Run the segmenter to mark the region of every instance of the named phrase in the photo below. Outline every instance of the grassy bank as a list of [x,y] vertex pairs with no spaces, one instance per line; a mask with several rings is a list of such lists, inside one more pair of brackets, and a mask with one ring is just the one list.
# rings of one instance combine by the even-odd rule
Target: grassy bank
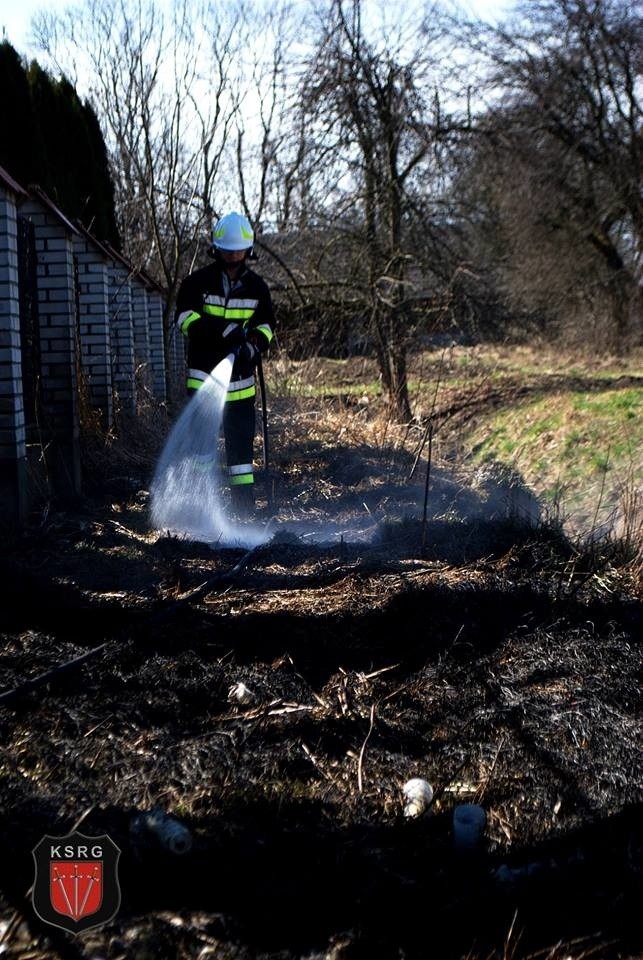
[[614,529],[634,540],[640,533],[642,515],[641,492],[643,464],[643,354],[626,357],[579,358],[552,349],[478,346],[424,352],[410,355],[409,380],[412,409],[419,424],[402,428],[390,423],[375,363],[370,359],[334,360],[315,359],[297,364],[280,358],[269,365],[271,395],[320,404],[314,430],[323,435],[326,409],[328,431],[344,430],[348,443],[363,431],[380,433],[386,440],[413,450],[423,432],[420,425],[430,416],[435,424],[435,456],[476,467],[498,462],[518,472],[551,514],[563,519],[570,530],[584,534]]
[[[633,537],[641,522],[641,490],[643,459],[643,368],[640,354],[626,358],[600,358],[582,360],[553,350],[478,348],[457,351],[442,360],[431,359],[430,365],[441,382],[436,395],[435,412],[444,414],[450,445],[472,464],[499,462],[517,470],[550,511],[562,517],[570,528],[583,534],[614,528]],[[425,385],[418,395],[430,394],[430,386]],[[451,419],[448,412],[457,408]]]
[[476,425],[467,438],[467,448],[472,458],[480,461],[497,460],[515,465],[529,486],[538,492],[554,510],[558,510],[581,530],[600,528],[619,516],[622,520],[635,505],[637,489],[640,485],[640,458],[643,445],[643,394],[640,389],[625,388],[591,392],[568,390],[542,395],[489,415]]

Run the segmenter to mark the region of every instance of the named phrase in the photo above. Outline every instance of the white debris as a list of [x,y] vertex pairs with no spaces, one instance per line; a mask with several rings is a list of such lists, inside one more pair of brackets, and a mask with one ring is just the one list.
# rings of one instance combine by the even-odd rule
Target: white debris
[[404,784],[402,790],[405,801],[404,810],[404,816],[409,818],[418,817],[425,813],[431,804],[433,797],[433,790],[430,784],[425,780],[421,778],[412,778]]
[[228,698],[229,702],[236,702],[242,705],[249,705],[255,698],[253,692],[242,682],[238,682],[231,685],[228,691]]

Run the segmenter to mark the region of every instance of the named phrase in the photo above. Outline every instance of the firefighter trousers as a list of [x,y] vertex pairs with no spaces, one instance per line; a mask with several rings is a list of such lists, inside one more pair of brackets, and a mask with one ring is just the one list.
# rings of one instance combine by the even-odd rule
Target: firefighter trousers
[[255,432],[255,396],[225,402],[223,417],[223,430],[231,498],[233,509],[240,514],[248,514],[254,506],[254,488],[253,451]]

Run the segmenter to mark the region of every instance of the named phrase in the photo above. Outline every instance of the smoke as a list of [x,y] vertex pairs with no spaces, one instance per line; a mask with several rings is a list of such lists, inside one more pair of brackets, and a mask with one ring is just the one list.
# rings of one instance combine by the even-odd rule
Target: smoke
[[[422,516],[425,483],[419,478],[414,482],[371,455],[337,448],[328,462],[319,461],[326,485],[335,495],[310,499],[308,486],[292,491],[289,504],[282,504],[277,516],[265,524],[236,523],[226,512],[225,497],[227,481],[218,450],[225,400],[234,358],[232,353],[215,368],[189,401],[171,431],[157,465],[150,492],[151,519],[154,529],[215,546],[254,547],[269,541],[319,545],[345,543],[378,545],[391,538],[392,524],[416,521]],[[460,537],[463,523],[515,520],[536,524],[540,516],[540,504],[518,476],[497,467],[461,474],[434,463],[432,470],[428,501],[427,521],[441,524],[448,523],[454,537]]]
[[172,429],[157,464],[150,491],[151,521],[154,528],[185,538],[220,546],[254,547],[266,541],[269,535],[263,527],[236,523],[226,514],[223,501],[223,492],[226,482],[219,455],[219,438],[227,389],[231,376],[234,357],[231,353],[214,368],[205,382],[190,399]]

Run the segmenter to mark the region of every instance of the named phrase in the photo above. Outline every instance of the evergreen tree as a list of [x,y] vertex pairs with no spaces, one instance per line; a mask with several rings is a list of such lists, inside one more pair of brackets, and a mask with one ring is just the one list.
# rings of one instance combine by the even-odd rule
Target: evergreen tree
[[95,113],[89,104],[81,102],[74,87],[64,76],[57,81],[34,60],[26,70],[18,54],[7,41],[0,45],[0,78],[3,94],[0,104],[0,122],[5,133],[0,142],[0,163],[23,187],[33,183],[39,185],[69,219],[80,221],[100,239],[105,239],[119,249],[120,243],[115,219],[113,186],[109,172],[106,147]]
[[107,149],[97,117],[91,105],[86,101],[82,107],[83,117],[88,139],[88,154],[91,159],[90,171],[91,179],[89,195],[96,198],[93,211],[94,221],[88,221],[88,226],[96,236],[109,240],[116,248],[120,248],[120,242],[115,215],[114,188],[110,173]]
[[33,108],[29,86],[24,68],[19,55],[8,41],[3,41],[0,45],[0,88],[2,92],[0,99],[0,165],[16,180],[23,186],[37,178],[43,147],[38,123]]

